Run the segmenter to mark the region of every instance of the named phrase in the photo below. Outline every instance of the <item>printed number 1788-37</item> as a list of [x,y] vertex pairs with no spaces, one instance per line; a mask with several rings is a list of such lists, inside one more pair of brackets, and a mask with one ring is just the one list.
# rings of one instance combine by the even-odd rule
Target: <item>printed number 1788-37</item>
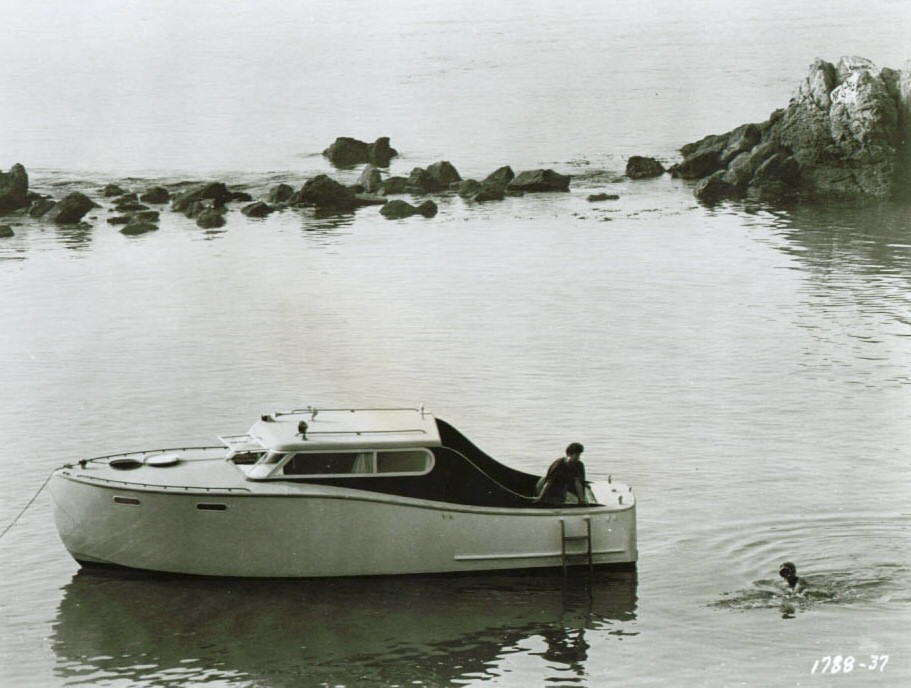
[[820,673],[825,674],[851,673],[855,668],[882,672],[889,660],[889,655],[869,655],[869,662],[857,661],[851,656],[834,655],[836,656],[825,656],[815,661],[810,674]]

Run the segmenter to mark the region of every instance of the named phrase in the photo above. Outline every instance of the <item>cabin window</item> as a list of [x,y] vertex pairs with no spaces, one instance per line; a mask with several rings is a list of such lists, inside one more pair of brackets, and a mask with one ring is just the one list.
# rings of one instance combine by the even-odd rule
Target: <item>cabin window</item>
[[294,475],[334,475],[364,472],[359,452],[327,452],[325,453],[300,453],[293,456],[284,466],[284,473]]
[[266,464],[274,465],[280,462],[286,455],[286,454],[282,452],[270,451],[264,457],[261,461]]
[[423,450],[415,450],[403,451],[377,451],[376,462],[378,473],[422,473],[428,471],[430,467],[430,454]]
[[432,455],[424,450],[401,450],[397,451],[325,452],[299,453],[292,456],[283,466],[284,475],[307,476],[349,476],[382,474],[425,473],[432,467]]

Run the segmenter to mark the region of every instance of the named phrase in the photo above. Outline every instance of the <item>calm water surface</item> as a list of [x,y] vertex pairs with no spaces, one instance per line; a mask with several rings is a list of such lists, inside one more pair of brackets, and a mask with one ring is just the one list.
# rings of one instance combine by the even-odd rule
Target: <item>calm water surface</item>
[[[858,53],[900,67],[911,18],[904,3],[756,3],[653,3],[634,11],[624,3],[457,3],[446,8],[393,4],[382,12],[362,2],[310,7],[183,4],[167,13],[151,3],[98,3],[77,11],[68,3],[14,4],[1,34],[17,58],[0,80],[4,169],[21,160],[39,192],[90,191],[113,179],[132,187],[217,177],[260,196],[280,180],[295,184],[329,169],[318,153],[338,135],[389,136],[402,152],[391,173],[449,158],[465,175],[480,176],[507,162],[517,169],[546,166],[574,175],[571,193],[518,198],[479,208],[443,197],[435,220],[385,221],[373,207],[333,218],[292,210],[254,221],[232,210],[227,227],[209,233],[165,211],[158,233],[126,238],[106,223],[110,207],[98,208],[89,228],[56,228],[15,218],[15,237],[0,242],[0,466],[0,526],[9,525],[56,465],[88,455],[167,444],[210,443],[217,434],[243,432],[261,412],[310,404],[424,404],[495,456],[523,470],[540,471],[573,439],[585,443],[588,472],[632,482],[639,498],[639,573],[601,575],[590,581],[519,576],[331,582],[194,581],[81,574],[58,541],[44,493],[0,542],[0,685],[7,686],[665,686],[907,685],[911,677],[911,508],[911,207],[895,203],[866,208],[700,207],[685,184],[668,178],[636,183],[620,179],[626,155],[649,152],[669,159],[682,142],[765,116],[783,104],[813,58]],[[806,598],[785,599],[776,587],[778,563],[793,559],[811,586]],[[851,677],[810,673],[827,654],[855,657]],[[890,657],[883,672],[858,667],[873,655]],[[588,194],[618,193],[620,200],[590,204]],[[65,107],[47,101],[63,88]]]

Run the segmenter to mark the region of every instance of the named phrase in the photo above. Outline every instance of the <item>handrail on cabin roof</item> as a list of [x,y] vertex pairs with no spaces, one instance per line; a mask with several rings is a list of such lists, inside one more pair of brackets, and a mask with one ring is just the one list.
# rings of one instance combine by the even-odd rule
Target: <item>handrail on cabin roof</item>
[[273,413],[273,417],[296,415],[305,413],[310,414],[314,417],[320,412],[350,412],[352,413],[360,411],[365,412],[382,412],[386,411],[391,412],[412,411],[416,413],[420,413],[423,419],[425,412],[423,404],[419,407],[352,407],[330,408],[320,408],[309,406],[305,408]]

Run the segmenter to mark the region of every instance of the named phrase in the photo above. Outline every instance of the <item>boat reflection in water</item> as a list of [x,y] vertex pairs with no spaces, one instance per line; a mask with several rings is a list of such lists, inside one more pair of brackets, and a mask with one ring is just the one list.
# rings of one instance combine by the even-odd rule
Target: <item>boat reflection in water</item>
[[636,571],[608,571],[562,577],[525,575],[303,580],[148,578],[80,572],[65,587],[52,637],[59,677],[79,683],[151,686],[217,683],[221,685],[385,685],[418,682],[433,685],[498,675],[497,662],[508,654],[530,652],[519,644],[547,647],[538,653],[557,673],[582,676],[586,670],[588,643],[594,633],[633,634],[629,627],[636,615]]

